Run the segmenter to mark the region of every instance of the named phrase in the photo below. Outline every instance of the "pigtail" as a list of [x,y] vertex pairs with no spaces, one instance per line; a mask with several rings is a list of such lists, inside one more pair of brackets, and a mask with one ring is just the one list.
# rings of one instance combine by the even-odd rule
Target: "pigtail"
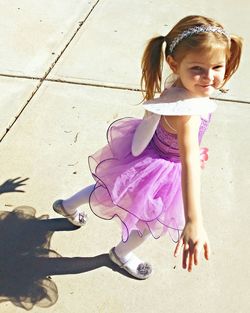
[[163,43],[165,39],[162,35],[154,38],[150,40],[144,52],[141,64],[142,70],[141,86],[142,90],[145,90],[144,96],[144,100],[148,100],[154,98],[155,92],[161,92],[162,72],[163,61],[164,59],[162,48]]
[[239,66],[241,57],[242,49],[242,39],[241,37],[232,35],[233,36],[230,36],[231,41],[230,52],[230,56],[227,62],[225,75],[225,79],[224,83],[226,83],[234,73],[235,73]]

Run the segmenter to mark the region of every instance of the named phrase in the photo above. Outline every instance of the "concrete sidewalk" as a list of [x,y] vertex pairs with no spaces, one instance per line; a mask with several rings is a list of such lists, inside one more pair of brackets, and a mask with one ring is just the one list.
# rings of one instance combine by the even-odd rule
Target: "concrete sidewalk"
[[[12,1],[6,5],[6,1],[0,0],[0,33],[2,41],[0,52],[0,159],[1,165],[0,184],[0,309],[2,313],[23,312],[22,306],[35,312],[72,313],[84,312],[103,313],[162,313],[166,311],[176,313],[248,313],[250,308],[249,291],[250,277],[249,262],[250,252],[247,247],[250,219],[249,210],[250,196],[248,191],[250,183],[249,140],[250,93],[247,84],[250,79],[250,68],[247,60],[250,50],[247,40],[250,36],[249,24],[250,2],[194,0],[190,3],[183,0],[176,1],[150,0],[141,1],[103,0],[44,0],[39,2],[30,0]],[[146,281],[138,281],[129,277],[110,262],[107,254],[120,238],[119,228],[115,222],[104,222],[89,212],[89,221],[85,229],[76,229],[52,211],[51,205],[55,199],[67,196],[86,185],[93,182],[88,168],[87,157],[106,143],[105,133],[108,125],[115,119],[127,116],[142,116],[142,107],[136,104],[141,100],[140,85],[140,60],[146,41],[154,35],[164,35],[180,18],[192,14],[201,14],[218,19],[229,32],[238,34],[245,38],[243,58],[238,72],[228,85],[229,93],[218,96],[218,108],[203,143],[210,148],[210,159],[203,174],[202,199],[205,222],[212,248],[211,262],[204,262],[190,274],[181,269],[181,258],[174,260],[173,253],[174,245],[167,236],[158,240],[149,240],[138,252],[139,256],[150,261],[154,268],[154,275]],[[50,220],[30,221],[30,227],[24,227],[23,219],[33,214],[37,217],[49,215]],[[37,301],[42,294],[39,283],[43,285],[49,296],[42,301]],[[17,206],[22,214],[3,214],[3,210],[11,213]],[[27,295],[30,287],[38,298],[30,299]],[[16,253],[20,247],[25,251],[20,259]],[[36,254],[43,254],[44,258],[37,261]],[[55,252],[48,253],[49,244]],[[23,279],[27,273],[32,280]]]

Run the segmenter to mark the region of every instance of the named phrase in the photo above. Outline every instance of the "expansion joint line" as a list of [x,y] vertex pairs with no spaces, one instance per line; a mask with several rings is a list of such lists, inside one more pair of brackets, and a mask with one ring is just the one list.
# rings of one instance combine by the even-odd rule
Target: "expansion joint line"
[[[63,49],[56,58],[49,68],[45,73],[42,78],[39,78],[39,82],[38,84],[25,104],[20,111],[15,117],[13,122],[7,127],[5,132],[1,138],[0,139],[0,144],[2,141],[13,126],[26,108],[32,99],[38,91],[43,83],[46,79],[63,54],[71,43],[75,37],[89,17],[101,0],[97,0],[88,13],[84,20],[80,21],[78,26],[74,33]],[[0,75],[3,76],[9,76],[7,75]],[[9,77],[11,76],[10,74]]]

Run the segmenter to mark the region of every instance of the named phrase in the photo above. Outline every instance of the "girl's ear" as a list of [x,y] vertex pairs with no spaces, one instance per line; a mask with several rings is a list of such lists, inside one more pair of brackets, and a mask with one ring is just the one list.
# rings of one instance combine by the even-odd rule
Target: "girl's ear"
[[178,74],[178,64],[175,60],[171,55],[168,55],[166,59],[167,62],[170,68],[173,72],[174,74]]

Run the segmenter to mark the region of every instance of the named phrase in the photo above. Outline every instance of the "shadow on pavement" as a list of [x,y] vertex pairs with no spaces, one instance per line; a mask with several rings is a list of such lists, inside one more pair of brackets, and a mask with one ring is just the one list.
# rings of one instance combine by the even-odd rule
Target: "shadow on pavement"
[[16,192],[20,193],[24,193],[26,191],[22,190],[16,188],[18,188],[26,185],[26,181],[30,179],[28,178],[23,179],[20,177],[16,177],[18,178],[10,179],[6,180],[5,182],[0,185],[0,195],[4,193]]
[[63,218],[49,219],[49,215],[44,215],[39,217],[35,217],[36,211],[34,208],[24,206],[15,208],[12,212],[0,211],[0,302],[10,301],[15,305],[28,310],[32,309],[34,305],[41,307],[49,307],[56,303],[58,296],[58,290],[56,285],[53,281],[50,276],[56,275],[75,274],[87,272],[105,266],[124,275],[129,276],[117,266],[111,262],[107,254],[103,254],[93,257],[75,257],[71,258],[63,257],[58,253],[50,248],[51,237],[55,231],[70,231],[79,229]]

